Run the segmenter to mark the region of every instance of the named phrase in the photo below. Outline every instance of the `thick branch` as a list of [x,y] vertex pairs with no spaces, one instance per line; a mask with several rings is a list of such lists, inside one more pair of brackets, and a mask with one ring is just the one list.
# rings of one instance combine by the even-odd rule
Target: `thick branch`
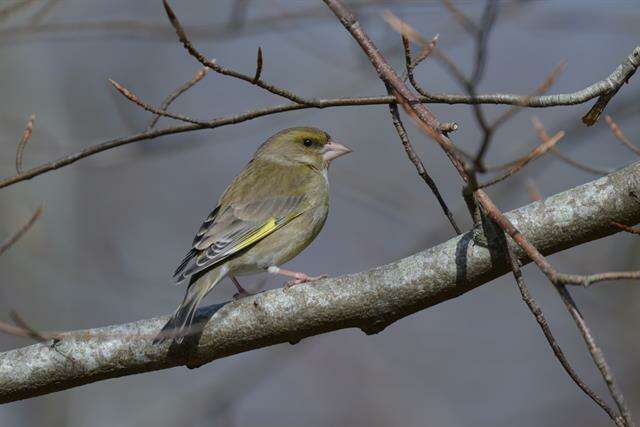
[[[505,262],[506,258],[492,230],[487,229],[489,248],[475,243],[473,231],[401,260],[367,271],[288,289],[272,290],[225,305],[213,316],[196,345],[188,352],[150,344],[152,339],[167,319],[163,317],[120,325],[62,334],[54,347],[38,344],[0,354],[0,403],[15,401],[106,379],[183,365],[195,367],[225,356],[285,342],[296,342],[303,338],[339,329],[357,327],[370,334],[380,332],[388,325],[406,316],[464,293],[510,271]],[[640,162],[595,181],[513,211],[507,215],[529,241],[544,254],[553,253],[618,232],[611,220],[632,225],[640,222]],[[523,263],[528,261],[521,250],[515,253]]]

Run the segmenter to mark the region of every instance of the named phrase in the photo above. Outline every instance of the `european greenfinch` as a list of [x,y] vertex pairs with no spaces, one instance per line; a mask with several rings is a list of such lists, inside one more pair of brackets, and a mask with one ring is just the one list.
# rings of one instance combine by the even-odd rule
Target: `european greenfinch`
[[260,146],[244,169],[236,177],[220,198],[217,205],[205,220],[196,235],[192,247],[175,271],[174,277],[177,282],[188,281],[186,296],[154,342],[161,342],[171,336],[178,344],[191,328],[196,310],[202,299],[225,277],[229,276],[238,289],[237,297],[248,294],[240,285],[236,276],[266,271],[291,277],[290,285],[316,280],[324,276],[311,277],[306,274],[283,269],[279,266],[292,259],[311,243],[323,227],[329,210],[328,168],[332,160],[351,152],[350,148],[335,142],[325,131],[311,127],[295,127],[278,132]]

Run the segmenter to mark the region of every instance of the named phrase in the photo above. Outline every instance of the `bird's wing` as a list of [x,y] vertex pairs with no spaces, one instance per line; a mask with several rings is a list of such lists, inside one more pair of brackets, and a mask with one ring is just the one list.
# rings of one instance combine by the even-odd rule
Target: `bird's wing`
[[253,245],[300,215],[305,211],[304,195],[270,197],[245,203],[229,204],[223,208],[217,207],[207,218],[196,235],[192,248],[177,268],[174,274],[175,279],[179,282],[212,266],[221,263],[241,251]]

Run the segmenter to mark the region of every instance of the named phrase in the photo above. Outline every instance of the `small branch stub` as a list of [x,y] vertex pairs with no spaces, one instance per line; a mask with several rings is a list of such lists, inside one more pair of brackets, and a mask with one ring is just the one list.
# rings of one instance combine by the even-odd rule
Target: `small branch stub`
[[449,133],[457,131],[459,129],[459,125],[455,122],[444,122],[440,124],[440,130],[443,134],[448,135]]

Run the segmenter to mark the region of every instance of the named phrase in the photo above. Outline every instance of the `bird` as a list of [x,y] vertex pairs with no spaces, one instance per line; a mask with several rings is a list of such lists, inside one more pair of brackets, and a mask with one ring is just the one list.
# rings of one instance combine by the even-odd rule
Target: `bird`
[[185,296],[175,312],[154,340],[157,345],[170,338],[179,343],[192,332],[192,326],[197,308],[205,296],[227,276],[232,280],[239,292],[233,297],[241,298],[250,294],[239,284],[237,276],[266,272],[287,276],[290,280],[285,287],[321,279],[326,275],[310,276],[304,273],[284,269],[280,266],[295,257],[313,241],[322,229],[329,211],[329,192],[328,169],[333,160],[351,152],[351,148],[336,142],[323,130],[312,127],[292,127],[274,134],[259,147],[243,170],[238,174],[220,197],[216,206],[206,218],[196,234],[191,248],[175,270],[173,279],[178,283],[188,282]]

